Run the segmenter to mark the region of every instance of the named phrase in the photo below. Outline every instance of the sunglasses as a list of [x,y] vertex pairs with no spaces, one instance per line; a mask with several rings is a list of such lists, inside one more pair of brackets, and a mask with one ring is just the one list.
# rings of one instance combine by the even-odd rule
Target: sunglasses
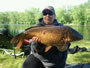
[[53,12],[51,11],[43,11],[43,16],[46,16],[47,14],[51,16],[52,14],[53,16]]

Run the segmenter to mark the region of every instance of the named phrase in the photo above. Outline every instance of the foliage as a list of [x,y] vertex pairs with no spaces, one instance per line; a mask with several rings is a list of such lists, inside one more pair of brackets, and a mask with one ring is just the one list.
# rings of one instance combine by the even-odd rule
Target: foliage
[[[54,9],[56,10],[56,19],[60,22],[64,24],[78,24],[85,25],[90,24],[90,2],[88,2],[77,6],[75,6],[71,8],[68,7],[68,9],[62,8],[58,8]],[[19,12],[15,11],[9,12],[11,11],[4,12],[0,12],[0,24],[33,24],[31,25],[38,23],[38,19],[42,17],[40,10],[37,8],[32,8],[28,10],[25,10],[25,12]]]
[[27,10],[24,12],[19,12],[15,11],[9,12],[10,11],[6,12],[0,12],[0,24],[36,24],[37,23],[39,18],[41,17],[41,13],[40,13],[39,9],[33,8],[29,10]]
[[70,23],[71,23],[70,16],[70,10],[69,12],[63,8],[57,8],[56,11],[56,19],[63,24]]

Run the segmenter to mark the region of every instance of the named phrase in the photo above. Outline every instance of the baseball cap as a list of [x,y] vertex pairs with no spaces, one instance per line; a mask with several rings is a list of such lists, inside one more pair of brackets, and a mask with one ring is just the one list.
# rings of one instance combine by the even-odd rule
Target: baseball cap
[[55,11],[53,6],[46,6],[42,11],[42,13],[45,11],[49,10],[50,11],[54,14],[55,14]]

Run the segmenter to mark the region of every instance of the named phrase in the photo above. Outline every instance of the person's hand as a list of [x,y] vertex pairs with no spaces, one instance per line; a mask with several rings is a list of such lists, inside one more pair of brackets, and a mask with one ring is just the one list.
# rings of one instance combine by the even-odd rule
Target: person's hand
[[35,36],[33,38],[32,36],[32,41],[36,42],[40,42],[40,38]]

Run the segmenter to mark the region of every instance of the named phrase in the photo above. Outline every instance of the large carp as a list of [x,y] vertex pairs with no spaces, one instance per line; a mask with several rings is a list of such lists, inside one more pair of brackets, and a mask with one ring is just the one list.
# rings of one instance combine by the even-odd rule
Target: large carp
[[32,27],[27,29],[23,32],[15,36],[11,41],[11,43],[16,43],[17,44],[17,48],[18,50],[21,46],[24,40],[25,39],[29,39],[27,40],[32,39],[33,36],[35,36],[39,37],[41,41],[39,42],[47,46],[56,46],[57,47],[59,51],[63,51],[63,46],[61,41],[64,39],[68,41],[66,42],[70,42],[77,41],[83,39],[83,36],[78,32],[74,29],[68,26],[49,26],[41,27],[43,26],[39,27]]

